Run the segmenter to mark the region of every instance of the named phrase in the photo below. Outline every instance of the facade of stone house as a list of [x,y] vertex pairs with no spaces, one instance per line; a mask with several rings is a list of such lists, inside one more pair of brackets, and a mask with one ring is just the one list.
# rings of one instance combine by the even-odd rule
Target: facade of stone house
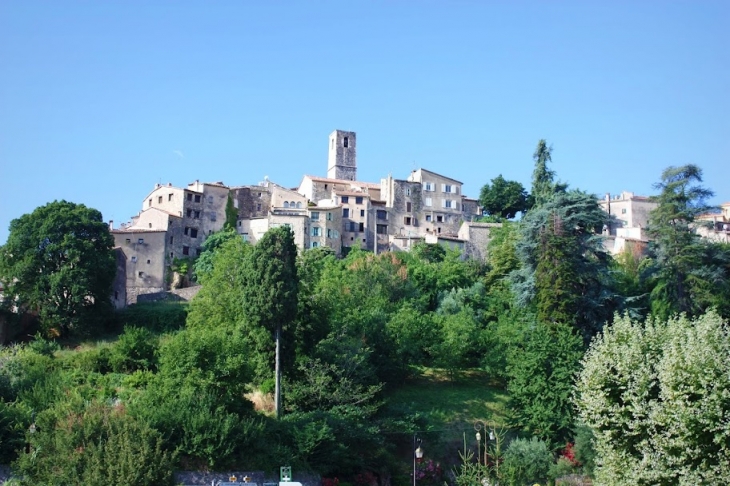
[[713,242],[724,243],[730,243],[730,202],[720,205],[720,212],[708,213],[704,214],[698,217],[697,233],[701,236]]
[[645,247],[648,240],[646,229],[651,211],[656,208],[658,204],[647,197],[637,196],[632,192],[624,191],[617,195],[606,194],[604,198],[598,200],[599,205],[609,216],[609,221],[603,229],[604,247],[607,251],[615,255],[621,253],[626,248],[627,242],[638,243],[641,247]]
[[461,226],[458,233],[457,237],[465,242],[463,250],[463,254],[464,258],[476,259],[482,261],[486,261],[488,254],[488,245],[492,238],[492,232],[496,229],[502,227],[502,223],[492,223],[470,222],[464,221]]
[[[167,231],[163,229],[124,229],[111,231],[119,255],[123,255],[125,260],[124,271],[124,293],[125,305],[135,303],[139,295],[164,291],[167,287],[169,261],[167,257],[168,241]],[[120,285],[116,284],[113,299],[117,307],[122,307]],[[122,264],[118,259],[118,267]],[[117,278],[121,278],[118,271]]]

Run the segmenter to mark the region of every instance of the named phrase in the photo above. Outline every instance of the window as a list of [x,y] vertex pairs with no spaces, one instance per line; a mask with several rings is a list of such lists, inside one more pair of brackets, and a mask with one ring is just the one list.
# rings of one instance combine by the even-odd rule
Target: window
[[412,203],[410,202],[406,202],[406,212],[410,213],[411,211],[412,213]]
[[441,228],[439,227],[438,226],[437,231],[440,235],[441,231]]
[[138,271],[138,277],[143,278],[144,278],[144,272],[140,271],[139,273]]
[[126,243],[129,243],[127,244],[131,243],[131,239],[130,238],[126,238]]
[[172,252],[171,251],[169,255],[171,260],[172,259],[174,258],[174,253]]
[[450,200],[442,200],[442,206],[445,208],[452,208],[452,201]]
[[211,222],[216,222],[217,220],[217,216],[215,214],[211,214],[210,218]]
[[340,237],[338,236],[340,236],[338,231],[336,230],[333,231],[333,236],[335,239]]
[[244,242],[248,242],[249,240],[249,235],[247,233],[243,233],[245,234],[242,234],[242,238]]
[[170,244],[173,244],[174,238],[173,236],[170,236],[169,241]]
[[184,230],[184,235],[189,235],[190,228],[189,227],[185,227]]
[[349,218],[349,208],[343,208],[343,217],[345,218]]
[[168,203],[170,200],[171,202],[173,198],[173,194],[171,193],[169,194],[168,195]]
[[208,203],[213,203],[214,201],[214,199],[212,195],[209,195],[207,199]]
[[148,228],[152,228],[152,223],[148,223]]
[[425,182],[425,191],[434,191],[434,184],[431,182]]
[[315,248],[319,247],[319,242],[315,241],[312,241],[311,244],[311,248]]
[[312,212],[310,218],[313,221],[319,221],[319,212]]
[[404,217],[404,224],[407,225],[411,225],[411,217]]
[[426,216],[426,222],[431,222],[432,220],[432,215],[428,214]]
[[627,209],[625,208],[624,207],[621,211],[622,214],[626,214],[627,213]]
[[376,218],[380,220],[387,220],[387,212],[384,210],[377,210],[376,213]]
[[376,224],[376,233],[379,234],[387,234],[387,225],[382,224],[378,224],[377,226]]
[[194,219],[199,219],[200,217],[200,211],[195,211],[194,214]]
[[355,222],[350,221],[348,227],[348,231],[353,232],[357,231],[357,227]]
[[187,195],[187,201],[192,201],[192,195],[193,194],[189,193]]
[[161,204],[163,199],[162,196],[158,196],[158,204]]
[[362,204],[363,202],[363,197],[359,196],[358,195],[355,199],[356,204]]
[[301,202],[297,202],[296,204],[296,208],[299,209],[303,208],[302,207],[302,203]]
[[187,246],[183,246],[182,250],[182,254],[185,255],[189,255],[189,247]]
[[405,192],[406,196],[410,196],[411,194],[411,190],[410,188],[406,188]]
[[311,236],[315,237],[319,237],[320,235],[320,228],[317,226],[313,226],[311,229]]
[[359,223],[359,232],[363,232],[364,230],[364,223]]
[[136,256],[132,256],[131,258],[131,262],[134,263],[138,262],[137,261],[137,257]]
[[333,219],[332,213],[330,212],[328,212],[327,215],[327,219],[328,221],[332,221]]
[[289,203],[288,201],[284,201],[283,206],[285,208],[289,208]]
[[242,225],[242,221],[239,220],[237,224],[238,227],[241,227]]
[[151,206],[152,204],[152,200],[151,197],[148,201],[148,206],[152,207]]
[[332,230],[328,228],[326,232],[326,237],[328,238],[332,238]]
[[191,228],[190,233],[191,238],[197,238],[198,234],[198,230],[194,228]]
[[428,197],[426,197],[424,202],[425,206],[430,207],[432,206],[432,198]]
[[436,219],[438,223],[443,222],[443,216],[441,215],[437,215]]
[[346,148],[348,148],[349,144],[349,137],[344,137],[343,142],[343,146]]
[[261,205],[259,202],[257,205],[257,211],[261,211]]
[[138,240],[138,244],[144,244],[144,240],[143,238],[139,238]]
[[341,199],[341,203],[345,204],[349,203],[349,197],[347,196],[342,196]]
[[186,216],[189,218],[192,217],[192,210],[190,209],[189,208],[186,212]]
[[194,202],[199,203],[201,202],[201,195],[197,194],[194,197]]
[[442,192],[447,193],[452,193],[452,185],[442,184]]
[[149,258],[147,261],[147,264],[150,264],[151,262],[151,261]]
[[363,217],[365,216],[365,210],[360,210],[360,216]]

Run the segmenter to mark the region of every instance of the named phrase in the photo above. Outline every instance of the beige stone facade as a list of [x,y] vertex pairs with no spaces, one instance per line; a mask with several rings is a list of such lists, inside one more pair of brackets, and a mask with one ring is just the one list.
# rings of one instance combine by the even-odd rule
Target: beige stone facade
[[730,202],[720,205],[720,212],[701,215],[698,219],[697,233],[713,242],[726,243],[730,243]]
[[644,248],[648,238],[646,231],[651,211],[657,207],[657,203],[645,196],[637,196],[631,192],[624,191],[617,195],[606,194],[604,198],[598,201],[600,206],[609,216],[609,222],[603,230],[604,240],[604,246],[609,253],[616,254],[621,253],[626,247],[628,242],[637,242]]

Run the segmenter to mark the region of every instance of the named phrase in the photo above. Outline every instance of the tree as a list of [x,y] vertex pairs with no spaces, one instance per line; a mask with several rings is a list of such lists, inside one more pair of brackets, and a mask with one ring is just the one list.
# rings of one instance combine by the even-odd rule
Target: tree
[[535,305],[543,322],[562,322],[574,325],[588,338],[601,328],[606,320],[610,319],[617,303],[610,272],[610,257],[604,250],[601,238],[597,231],[605,222],[607,215],[599,206],[594,196],[577,190],[557,194],[544,204],[530,210],[521,223],[517,252],[521,265],[519,269],[511,274],[513,289],[519,305]]
[[111,308],[110,296],[116,269],[115,258],[112,251],[113,239],[99,211],[66,201],[54,201],[12,221],[7,242],[0,250],[0,278],[6,287],[5,294],[7,299],[16,303],[20,309],[38,313],[42,326],[47,332],[54,328],[61,333],[86,331]]
[[269,229],[254,248],[247,259],[245,273],[248,279],[242,290],[244,313],[253,324],[264,328],[275,334],[276,344],[276,381],[275,400],[277,417],[281,409],[280,382],[281,378],[280,359],[281,335],[283,328],[291,324],[296,319],[298,306],[297,250],[291,229],[285,226]]
[[584,350],[582,340],[572,327],[564,324],[548,326],[539,322],[532,322],[532,326],[524,330],[523,341],[508,356],[508,389],[515,419],[525,430],[550,442],[554,445],[563,444],[570,436],[573,425],[573,407],[572,400],[574,376],[580,368],[580,361]]
[[713,290],[728,286],[728,273],[723,269],[724,252],[717,252],[715,245],[704,240],[695,232],[696,217],[712,208],[704,202],[714,194],[700,184],[702,180],[702,170],[694,164],[681,167],[668,167],[662,174],[661,181],[654,186],[662,192],[652,199],[659,205],[651,212],[647,232],[653,240],[650,244],[650,255],[653,261],[651,277],[654,285],[651,295],[652,312],[665,318],[676,312],[684,312],[690,315],[697,315],[709,307],[713,301]]
[[535,162],[532,179],[532,187],[530,196],[531,202],[530,207],[535,206],[539,206],[545,203],[555,194],[566,190],[568,184],[554,183],[555,172],[548,168],[547,164],[551,161],[552,147],[548,147],[545,139],[540,139],[533,155]]
[[485,211],[490,215],[497,216],[503,219],[511,219],[515,217],[517,213],[526,211],[527,207],[527,194],[522,184],[516,181],[507,181],[501,175],[491,180],[491,184],[485,184],[481,190],[479,201]]
[[234,204],[232,197],[229,193],[225,210],[226,220],[224,225],[224,229],[230,229],[235,231],[236,226],[238,219],[238,212]]
[[713,311],[691,320],[684,316],[661,320],[655,317],[643,324],[626,317],[618,319],[595,339],[583,360],[583,367],[577,383],[576,403],[581,420],[594,433],[596,452],[596,483],[612,485],[633,484],[645,485],[664,484],[694,485],[699,484],[724,484],[730,480],[730,427],[727,419],[730,408],[730,336],[721,318]]
[[223,230],[215,232],[204,241],[201,247],[202,252],[195,261],[193,268],[194,275],[197,281],[204,285],[206,279],[213,269],[214,258],[217,250],[226,242],[232,239],[240,238],[232,227],[226,226]]

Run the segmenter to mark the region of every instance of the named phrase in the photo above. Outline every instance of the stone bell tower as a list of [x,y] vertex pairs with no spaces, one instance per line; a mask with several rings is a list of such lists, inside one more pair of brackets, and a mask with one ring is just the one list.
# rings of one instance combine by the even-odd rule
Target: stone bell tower
[[328,167],[327,178],[355,181],[357,169],[356,162],[356,133],[347,131],[335,130],[329,135],[329,144]]

